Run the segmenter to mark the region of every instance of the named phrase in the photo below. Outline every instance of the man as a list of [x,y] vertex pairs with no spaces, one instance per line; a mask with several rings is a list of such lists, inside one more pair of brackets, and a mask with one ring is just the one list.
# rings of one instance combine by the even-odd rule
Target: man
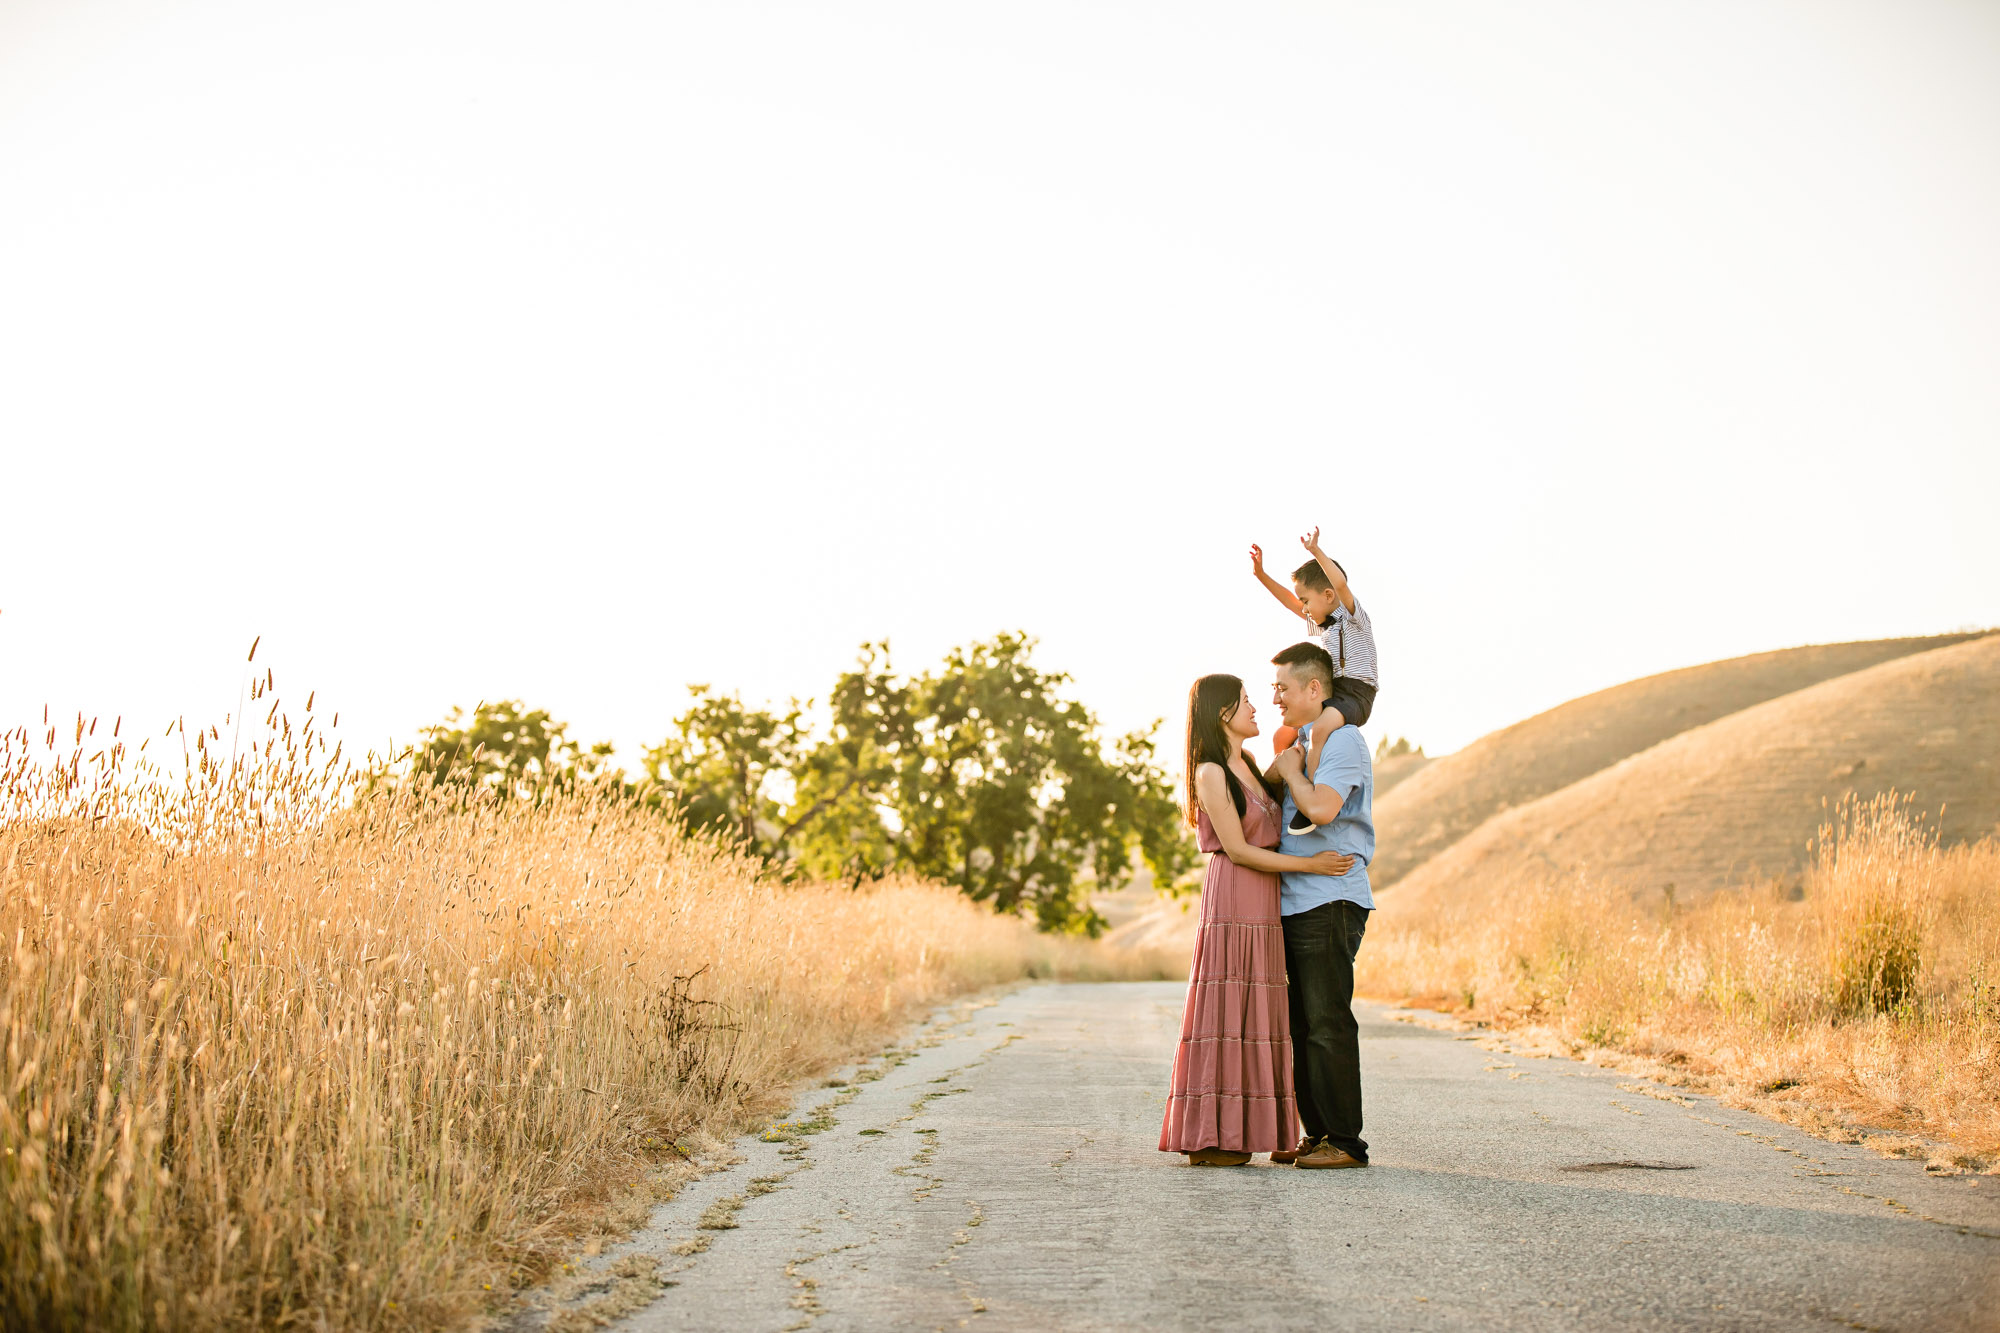
[[[1376,847],[1372,819],[1372,763],[1358,728],[1343,724],[1326,737],[1315,773],[1303,771],[1313,727],[1341,722],[1336,709],[1321,717],[1335,682],[1333,660],[1320,645],[1302,641],[1277,653],[1273,699],[1285,724],[1300,730],[1300,744],[1277,755],[1268,776],[1284,785],[1282,852],[1306,857],[1331,848],[1357,857],[1353,869],[1341,876],[1286,872],[1282,875],[1280,904],[1288,980],[1295,1091],[1304,1137],[1296,1151],[1272,1155],[1275,1162],[1294,1161],[1301,1169],[1366,1167],[1368,1144],[1361,1138],[1362,1112],[1357,1024],[1352,1009],[1354,963],[1373,903],[1366,869]],[[1299,813],[1317,827],[1291,831]]]

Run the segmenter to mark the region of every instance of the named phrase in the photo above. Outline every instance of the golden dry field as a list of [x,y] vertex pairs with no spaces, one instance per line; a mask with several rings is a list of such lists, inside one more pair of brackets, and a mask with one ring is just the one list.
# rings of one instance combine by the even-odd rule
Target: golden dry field
[[171,769],[144,764],[97,723],[0,743],[0,1037],[5,1043],[0,1138],[0,1325],[9,1328],[429,1328],[466,1320],[556,1269],[579,1234],[633,1221],[700,1146],[781,1112],[794,1085],[873,1048],[920,1009],[956,994],[1033,975],[1158,976],[1151,957],[1047,938],[934,885],[896,881],[859,889],[769,882],[755,864],[643,807],[586,789],[521,800],[394,786],[361,796],[310,720],[298,727],[272,708],[271,729],[248,763],[229,764],[221,730],[151,740],[176,752]]
[[1495,813],[1535,801],[1678,734],[1774,698],[1901,657],[1959,643],[1972,636],[1960,634],[1791,648],[1702,665],[1643,678],[1585,696],[1490,734],[1452,754],[1442,756],[1393,790],[1379,785],[1375,811],[1380,852],[1370,871],[1377,888],[1387,887],[1468,834]]

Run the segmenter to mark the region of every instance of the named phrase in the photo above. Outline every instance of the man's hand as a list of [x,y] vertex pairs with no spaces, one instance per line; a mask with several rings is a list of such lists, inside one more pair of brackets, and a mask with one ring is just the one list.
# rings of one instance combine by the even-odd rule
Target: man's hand
[[1324,555],[1319,546],[1320,528],[1315,525],[1310,534],[1300,537],[1302,546],[1317,559]]
[[1283,777],[1287,779],[1304,773],[1304,752],[1299,746],[1295,745],[1279,753],[1274,759],[1273,768]]

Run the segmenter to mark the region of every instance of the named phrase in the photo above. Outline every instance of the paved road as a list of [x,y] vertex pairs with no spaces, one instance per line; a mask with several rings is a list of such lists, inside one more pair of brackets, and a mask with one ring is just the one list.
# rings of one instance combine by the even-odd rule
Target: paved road
[[[1155,1149],[1183,987],[1163,984],[1031,986],[982,1007],[945,1013],[850,1086],[810,1093],[799,1112],[842,1100],[821,1132],[738,1145],[746,1161],[702,1180],[657,1212],[652,1229],[604,1261],[657,1258],[671,1287],[616,1327],[624,1333],[706,1329],[779,1330],[1475,1329],[2000,1329],[2000,1177],[1928,1178],[1919,1165],[1827,1143],[1697,1097],[1688,1106],[1629,1089],[1645,1085],[1574,1062],[1495,1054],[1471,1041],[1363,1011],[1364,1074],[1373,1166],[1362,1172],[1191,1168]],[[1632,1159],[1693,1169],[1564,1169]],[[734,1229],[698,1230],[703,1214]]]

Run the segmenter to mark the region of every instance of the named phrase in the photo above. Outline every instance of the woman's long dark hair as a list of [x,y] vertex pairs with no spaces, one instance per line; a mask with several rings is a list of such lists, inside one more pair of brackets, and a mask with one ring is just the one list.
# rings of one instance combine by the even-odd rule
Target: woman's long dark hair
[[[1187,729],[1185,818],[1190,826],[1197,826],[1199,806],[1195,773],[1201,763],[1215,763],[1222,767],[1233,804],[1240,820],[1247,812],[1247,802],[1241,783],[1229,765],[1230,749],[1224,723],[1240,703],[1244,693],[1243,681],[1233,675],[1214,674],[1200,677],[1190,689]],[[1256,764],[1245,758],[1253,774],[1257,774]],[[1260,786],[1265,785],[1261,775],[1257,775]]]

